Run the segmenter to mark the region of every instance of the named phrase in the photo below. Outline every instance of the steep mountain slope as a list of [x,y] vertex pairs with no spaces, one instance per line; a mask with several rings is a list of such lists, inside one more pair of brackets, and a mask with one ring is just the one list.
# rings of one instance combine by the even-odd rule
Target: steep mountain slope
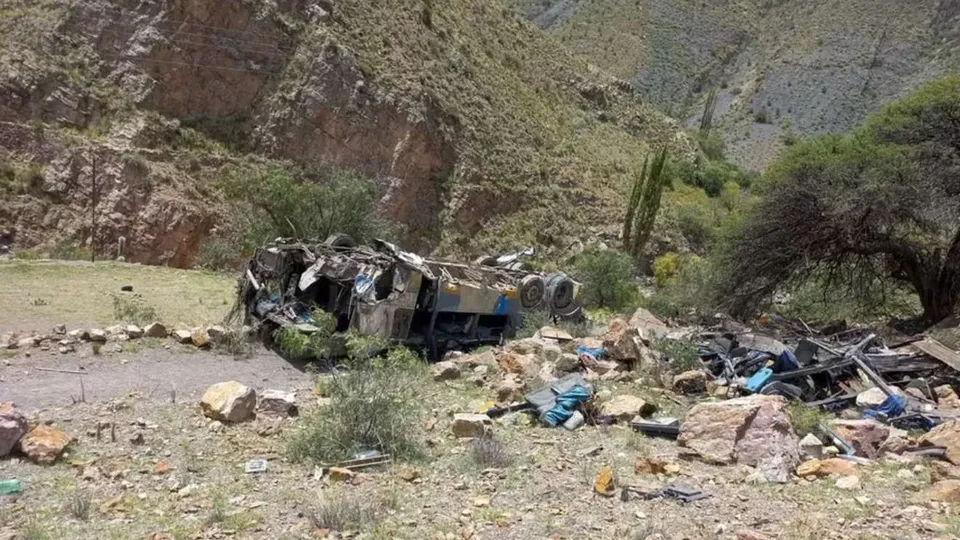
[[381,211],[407,226],[405,244],[415,248],[468,253],[531,242],[559,250],[586,236],[587,223],[607,223],[612,232],[627,182],[651,148],[668,144],[677,156],[691,156],[695,148],[677,124],[634,97],[632,87],[587,67],[498,0],[424,0],[405,2],[286,0],[274,3],[205,0],[44,2],[7,2],[0,13],[0,153],[6,164],[0,180],[0,228],[14,228],[20,245],[48,245],[65,240],[110,253],[121,235],[126,238],[128,259],[189,265],[200,243],[221,219],[215,180],[225,165],[255,167],[271,159],[309,168],[336,166],[358,169],[376,179],[382,195]]
[[954,0],[800,0],[542,0],[517,0],[522,12],[562,41],[574,55],[635,83],[646,98],[668,113],[695,121],[709,88],[719,89],[714,123],[723,130],[732,157],[743,165],[757,170],[769,163],[795,131],[802,134],[848,130],[883,103],[906,94],[926,80],[960,69],[960,4]]

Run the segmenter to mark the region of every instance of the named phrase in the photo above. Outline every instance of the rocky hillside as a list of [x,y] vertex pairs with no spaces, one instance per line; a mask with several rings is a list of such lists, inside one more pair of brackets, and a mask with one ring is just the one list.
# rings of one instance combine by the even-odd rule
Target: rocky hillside
[[883,103],[902,96],[927,80],[960,68],[960,3],[953,0],[925,0],[906,2],[899,0],[704,0],[518,0],[521,12],[556,36],[578,58],[592,63],[638,85],[645,98],[670,114],[697,124],[708,91],[718,89],[714,126],[720,126],[728,143],[730,157],[749,169],[763,168],[794,135],[848,130]]
[[[19,246],[85,246],[107,255],[124,236],[127,259],[182,266],[191,264],[202,241],[222,219],[216,180],[225,166],[256,167],[270,160],[310,168],[336,166],[359,170],[375,178],[380,188],[382,213],[407,225],[406,244],[414,248],[466,253],[533,242],[557,251],[591,235],[614,233],[626,184],[651,148],[668,144],[677,156],[692,156],[693,146],[678,124],[635,97],[633,87],[590,68],[498,0],[423,0],[404,2],[293,0],[265,3],[242,0],[175,0],[167,1],[6,1],[0,14],[0,229],[13,229]],[[587,231],[587,223],[607,223],[606,229]]]

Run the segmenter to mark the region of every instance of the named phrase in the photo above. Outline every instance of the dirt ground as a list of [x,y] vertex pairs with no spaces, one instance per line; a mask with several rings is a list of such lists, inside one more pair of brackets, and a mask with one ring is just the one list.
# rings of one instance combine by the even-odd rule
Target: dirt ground
[[[309,516],[321,499],[346,497],[380,501],[380,510],[355,536],[365,538],[638,538],[693,539],[732,538],[744,528],[787,539],[929,538],[960,533],[960,520],[949,506],[914,501],[919,491],[929,485],[929,470],[923,462],[903,465],[881,464],[859,471],[863,489],[843,492],[831,480],[797,481],[784,485],[751,483],[749,468],[714,466],[682,459],[674,441],[647,438],[623,427],[586,427],[575,432],[538,427],[519,414],[505,417],[494,428],[513,462],[502,469],[485,469],[472,463],[468,445],[449,435],[452,413],[468,411],[490,397],[485,390],[459,382],[425,382],[423,399],[430,416],[422,434],[428,443],[426,459],[362,474],[355,484],[332,483],[309,465],[287,461],[283,443],[299,420],[262,418],[214,432],[197,407],[197,395],[208,382],[235,379],[254,387],[293,390],[306,410],[316,401],[311,377],[266,351],[242,361],[208,352],[167,351],[162,348],[105,356],[87,364],[87,402],[73,404],[68,395],[78,393],[77,376],[35,370],[59,360],[15,357],[2,369],[4,398],[22,402],[36,422],[51,422],[77,438],[66,457],[53,466],[39,466],[15,458],[0,461],[0,477],[21,479],[24,493],[2,500],[0,538],[20,533],[20,538],[316,538]],[[656,488],[668,484],[699,488],[713,497],[689,504],[668,500],[642,501],[599,497],[592,492],[593,479],[604,463],[614,467],[620,483]],[[678,459],[682,467],[676,477],[634,474],[634,458],[649,455]],[[260,475],[245,474],[243,464],[253,458],[269,459],[269,471]],[[401,470],[414,467],[422,476],[412,483],[401,479]],[[96,439],[97,423],[115,424],[115,441],[103,430]],[[89,516],[80,520],[71,508],[87,500]],[[628,385],[609,386],[615,393],[637,391]],[[144,444],[133,444],[131,434],[144,433]],[[603,449],[586,457],[581,451],[597,446]],[[166,384],[177,385],[176,403]]]
[[[229,427],[202,416],[197,399],[207,384],[234,379],[260,391],[268,388],[294,391],[303,413],[317,407],[316,376],[260,348],[243,359],[159,341],[144,341],[121,352],[96,355],[86,348],[62,356],[54,351],[13,351],[0,358],[0,401],[16,401],[35,423],[52,423],[75,438],[66,455],[53,465],[40,466],[15,457],[0,460],[0,479],[17,478],[23,483],[23,493],[0,498],[0,539],[201,539],[210,538],[307,539],[325,537],[309,519],[325,501],[359,501],[376,508],[355,531],[330,532],[330,536],[375,539],[648,539],[652,540],[771,538],[794,540],[960,538],[960,516],[953,505],[923,501],[919,495],[931,482],[927,462],[883,463],[858,468],[861,488],[843,491],[830,479],[772,484],[755,484],[748,467],[711,465],[685,458],[673,440],[647,438],[621,426],[583,428],[574,432],[540,427],[520,412],[496,420],[494,432],[510,459],[510,464],[494,469],[474,463],[469,443],[454,438],[450,429],[453,413],[471,411],[493,397],[490,390],[461,380],[442,382],[423,380],[421,393],[427,419],[420,432],[427,453],[422,459],[367,471],[351,483],[333,482],[310,464],[289,461],[284,446],[302,420],[264,417]],[[592,492],[594,477],[605,464],[614,468],[619,484],[658,488],[669,484],[700,489],[712,497],[698,502],[604,498]],[[680,405],[641,383],[598,383],[601,389],[640,396],[679,416],[693,402],[681,397]],[[675,476],[634,473],[633,464],[638,455],[676,459],[681,469]],[[246,474],[243,464],[256,457],[269,460],[267,473]],[[0,297],[11,299],[8,282],[0,281]],[[39,368],[82,371],[85,375],[46,371]],[[16,310],[3,312],[6,323],[18,316]],[[33,313],[34,320],[49,325],[43,313]],[[765,536],[741,536],[746,529]]]
[[28,331],[49,332],[53,325],[66,324],[70,329],[132,322],[116,320],[113,304],[113,295],[121,294],[121,286],[132,285],[134,293],[156,310],[158,318],[167,325],[193,326],[220,322],[233,303],[236,284],[235,277],[209,272],[113,262],[0,260],[0,334],[11,331]]

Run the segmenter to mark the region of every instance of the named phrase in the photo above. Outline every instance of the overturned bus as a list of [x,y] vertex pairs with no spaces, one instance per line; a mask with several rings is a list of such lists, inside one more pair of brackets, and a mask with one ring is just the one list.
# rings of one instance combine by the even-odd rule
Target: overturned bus
[[240,279],[239,303],[248,324],[257,323],[271,329],[292,324],[306,332],[311,331],[312,311],[319,308],[335,316],[338,331],[355,330],[427,350],[435,358],[445,350],[497,343],[512,336],[521,323],[524,311],[541,310],[565,319],[582,317],[582,310],[577,300],[578,284],[562,273],[544,275],[532,272],[518,260],[525,252],[499,257],[487,257],[469,264],[427,259],[379,239],[368,246],[357,246],[345,235],[335,235],[320,244],[280,240],[257,250]]

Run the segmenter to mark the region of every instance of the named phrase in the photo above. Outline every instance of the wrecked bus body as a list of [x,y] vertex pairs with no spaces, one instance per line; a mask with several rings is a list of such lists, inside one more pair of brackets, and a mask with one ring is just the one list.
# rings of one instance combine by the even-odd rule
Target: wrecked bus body
[[459,263],[426,259],[380,239],[367,246],[355,246],[341,235],[322,243],[307,243],[281,240],[257,250],[240,279],[240,303],[247,323],[260,323],[268,330],[281,326],[293,325],[306,332],[312,331],[312,311],[317,307],[336,317],[336,330],[340,332],[350,329],[425,349],[434,357],[446,350],[498,343],[504,338],[512,336],[526,310],[544,309],[563,317],[577,316],[581,311],[576,299],[577,284],[562,274],[541,275],[525,270],[512,259],[509,265],[500,266],[493,257],[489,265]]

